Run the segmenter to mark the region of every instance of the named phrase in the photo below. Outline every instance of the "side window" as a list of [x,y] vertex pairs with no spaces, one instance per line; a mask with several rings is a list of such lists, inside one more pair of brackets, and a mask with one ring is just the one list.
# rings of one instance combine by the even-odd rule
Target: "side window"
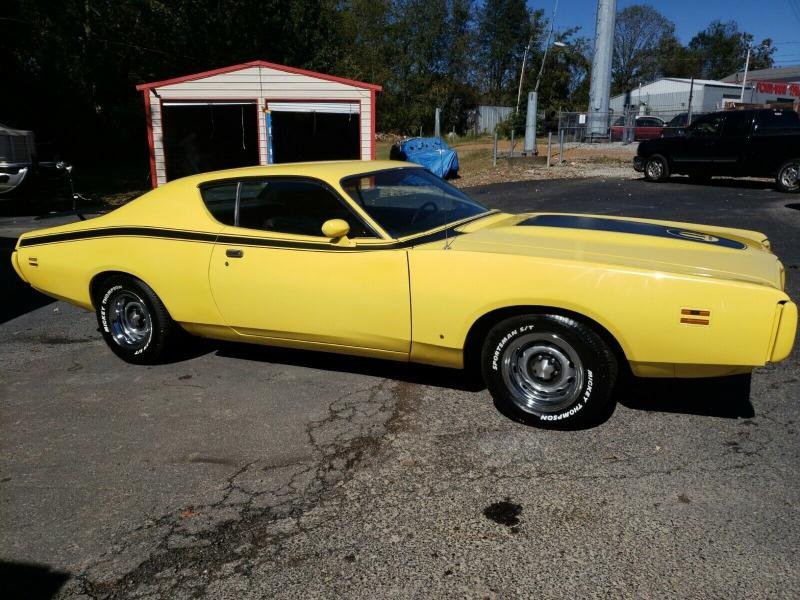
[[744,137],[750,134],[750,132],[753,116],[753,112],[739,111],[731,111],[725,115],[725,120],[722,133],[722,137]]
[[324,222],[331,219],[344,219],[350,226],[349,237],[375,237],[373,233],[350,211],[334,193],[317,183],[303,180],[268,179],[242,182],[238,226],[252,229],[322,237],[321,229]]
[[699,137],[715,137],[719,135],[723,118],[723,115],[717,114],[712,114],[697,120],[693,125],[693,134]]
[[797,112],[787,110],[775,110],[771,111],[762,111],[758,113],[757,122],[759,130],[763,132],[764,129],[772,130],[779,129],[795,129],[800,128],[800,119]]
[[235,214],[236,192],[237,183],[235,181],[201,187],[201,194],[204,204],[213,217],[218,221],[227,225],[235,225]]

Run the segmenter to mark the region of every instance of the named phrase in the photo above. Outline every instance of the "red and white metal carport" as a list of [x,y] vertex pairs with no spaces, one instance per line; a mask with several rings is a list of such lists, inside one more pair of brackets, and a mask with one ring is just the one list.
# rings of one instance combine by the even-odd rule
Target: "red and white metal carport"
[[[253,105],[255,109],[255,127],[257,131],[257,163],[254,148],[250,164],[268,164],[274,161],[270,152],[272,145],[269,115],[282,112],[303,113],[348,115],[353,118],[358,115],[358,156],[363,160],[375,159],[375,113],[376,93],[382,90],[381,86],[258,60],[177,78],[137,85],[136,89],[143,92],[145,105],[152,186],[155,187],[167,181],[167,151],[165,147],[165,108],[187,106]],[[244,110],[242,110],[242,140],[244,140]],[[247,114],[254,112],[251,106]]]

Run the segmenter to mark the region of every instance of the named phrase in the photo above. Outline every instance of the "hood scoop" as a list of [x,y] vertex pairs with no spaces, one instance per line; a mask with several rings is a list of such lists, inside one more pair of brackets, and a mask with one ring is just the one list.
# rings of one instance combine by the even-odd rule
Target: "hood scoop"
[[550,215],[538,215],[519,222],[516,226],[526,226],[549,227],[585,230],[598,231],[666,238],[724,247],[739,250],[744,250],[747,246],[741,242],[696,231],[650,223],[597,217],[552,214]]

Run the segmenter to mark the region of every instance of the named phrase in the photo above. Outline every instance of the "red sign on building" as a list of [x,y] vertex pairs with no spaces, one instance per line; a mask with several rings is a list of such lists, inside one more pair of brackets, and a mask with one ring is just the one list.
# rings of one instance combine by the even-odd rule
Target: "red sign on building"
[[784,96],[800,97],[800,83],[771,82],[767,81],[756,81],[756,91],[759,93],[772,94]]

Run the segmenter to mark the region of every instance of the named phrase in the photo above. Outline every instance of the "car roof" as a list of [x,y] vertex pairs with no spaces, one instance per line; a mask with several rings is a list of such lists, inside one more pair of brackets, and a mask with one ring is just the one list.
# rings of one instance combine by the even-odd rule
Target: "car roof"
[[382,170],[404,168],[423,168],[418,164],[401,161],[387,160],[347,160],[343,161],[326,161],[286,163],[245,167],[208,172],[189,176],[174,180],[160,187],[181,185],[186,186],[196,186],[215,181],[241,178],[275,176],[288,176],[309,177],[332,181],[337,181],[345,177],[373,172]]

